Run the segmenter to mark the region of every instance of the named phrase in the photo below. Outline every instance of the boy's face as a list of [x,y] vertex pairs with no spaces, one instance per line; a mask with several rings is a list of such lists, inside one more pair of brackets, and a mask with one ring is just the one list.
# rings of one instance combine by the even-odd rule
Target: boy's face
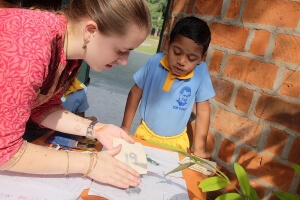
[[199,45],[192,40],[186,37],[180,35],[175,38],[171,44],[169,44],[168,53],[168,55],[167,53],[169,65],[171,70],[174,75],[181,75],[186,74],[191,71],[200,63],[201,63],[203,56],[203,46]]

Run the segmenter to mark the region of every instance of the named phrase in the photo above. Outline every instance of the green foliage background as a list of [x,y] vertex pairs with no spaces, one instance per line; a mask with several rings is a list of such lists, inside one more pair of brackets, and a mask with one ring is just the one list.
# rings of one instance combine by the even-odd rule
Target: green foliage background
[[164,14],[166,11],[168,0],[148,0],[148,5],[150,9],[152,20],[152,25],[154,29],[161,29],[163,24],[164,18]]

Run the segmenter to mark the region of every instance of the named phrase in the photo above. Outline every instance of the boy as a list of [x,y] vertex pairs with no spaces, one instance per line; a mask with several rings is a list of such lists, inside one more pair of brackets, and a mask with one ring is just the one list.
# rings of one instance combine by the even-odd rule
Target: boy
[[134,136],[147,140],[151,140],[175,146],[187,151],[190,146],[186,128],[190,116],[195,102],[196,102],[196,130],[194,136],[192,153],[196,156],[203,158],[208,158],[212,155],[206,151],[206,140],[208,132],[210,117],[210,106],[208,100],[216,95],[211,83],[210,74],[204,61],[211,38],[211,34],[209,28],[205,22],[195,17],[187,17],[178,21],[175,26],[170,35],[167,53],[157,53],[143,66],[134,74],[135,85],[131,89],[129,93],[125,109],[122,125],[122,129],[128,133],[138,106],[140,102],[139,110],[142,118],[142,122],[138,127]]
[[[85,112],[89,107],[89,106],[86,93],[87,91],[87,87],[76,78],[72,81],[72,82],[68,90],[68,92],[67,90],[62,98],[62,104],[65,109],[80,116],[85,117],[85,113]],[[97,119],[96,117],[92,116],[90,117],[86,117],[87,118],[93,121],[96,121]]]

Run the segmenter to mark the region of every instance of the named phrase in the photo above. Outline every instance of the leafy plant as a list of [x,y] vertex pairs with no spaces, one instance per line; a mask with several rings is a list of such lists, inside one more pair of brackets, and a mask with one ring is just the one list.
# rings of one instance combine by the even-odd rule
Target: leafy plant
[[[172,150],[190,158],[193,162],[180,165],[176,168],[169,172],[164,175],[166,176],[175,172],[180,171],[191,166],[192,165],[197,164],[202,166],[205,164],[216,170],[216,176],[209,177],[200,182],[198,186],[203,192],[207,192],[219,190],[224,188],[229,185],[233,186],[236,192],[236,193],[232,192],[223,194],[217,197],[216,200],[259,200],[257,193],[254,189],[250,184],[248,176],[246,172],[240,164],[234,162],[234,170],[238,180],[241,190],[241,191],[232,184],[229,179],[225,174],[215,167],[211,165],[203,159],[194,156],[186,152],[185,152],[178,148],[173,146],[152,141],[147,141],[170,150]],[[298,195],[287,192],[274,192],[273,194],[275,195],[277,200],[300,200],[300,196]],[[292,163],[290,165],[295,171],[298,176],[300,176],[300,166],[296,164]]]

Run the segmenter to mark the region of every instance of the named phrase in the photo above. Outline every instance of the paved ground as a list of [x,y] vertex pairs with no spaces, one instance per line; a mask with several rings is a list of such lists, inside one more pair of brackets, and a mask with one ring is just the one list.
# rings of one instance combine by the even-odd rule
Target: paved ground
[[[126,102],[128,93],[130,89],[134,83],[132,75],[149,59],[151,55],[135,51],[133,51],[129,57],[128,64],[125,66],[119,66],[115,67],[110,70],[106,70],[101,72],[96,72],[91,69],[90,72],[90,82],[87,93],[88,99],[90,106],[86,112],[86,116],[96,116],[100,122],[107,123],[111,123],[119,126],[121,125]],[[141,120],[139,113],[137,112],[132,125],[131,130],[132,134]]]

